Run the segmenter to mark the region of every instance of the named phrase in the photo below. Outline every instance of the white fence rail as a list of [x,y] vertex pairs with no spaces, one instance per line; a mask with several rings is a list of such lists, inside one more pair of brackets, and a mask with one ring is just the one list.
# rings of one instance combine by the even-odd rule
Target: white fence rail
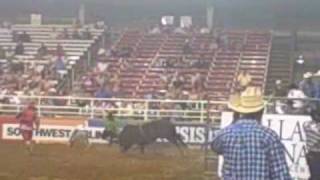
[[[34,102],[36,103],[39,116],[74,116],[101,117],[107,111],[114,111],[117,116],[129,119],[137,120],[135,119],[144,120],[166,118],[171,118],[177,121],[190,121],[203,122],[220,120],[220,113],[226,110],[226,101],[202,101],[180,100],[154,100],[132,99],[119,99],[115,98],[105,99],[90,98],[66,96],[8,96],[10,95],[0,97],[0,113],[5,114],[16,114],[22,110],[28,102]],[[278,101],[282,101],[282,104],[287,106],[288,98],[277,98],[266,98],[270,102],[266,111],[274,111]],[[307,105],[313,105],[320,104],[318,99],[299,99],[297,100],[305,101]]]
[[[132,119],[136,119],[145,120],[161,118],[172,118],[178,121],[190,121],[205,122],[208,118],[208,101],[173,100],[153,100],[131,99],[118,99],[114,98],[108,99],[86,98],[80,97],[72,97],[36,96],[4,96],[0,98],[1,102],[0,113],[5,114],[15,114],[21,111],[24,107],[24,106],[30,102],[36,102],[38,112],[40,116],[79,116],[98,117],[103,115],[105,111],[114,111],[117,116]],[[224,102],[215,102],[222,105],[226,104]]]

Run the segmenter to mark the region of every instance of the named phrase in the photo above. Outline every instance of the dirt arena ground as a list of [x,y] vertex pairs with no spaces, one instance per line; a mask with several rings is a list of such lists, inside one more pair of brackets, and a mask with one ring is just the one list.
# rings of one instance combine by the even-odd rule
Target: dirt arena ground
[[0,180],[202,180],[204,167],[203,160],[203,155],[201,151],[197,150],[187,150],[185,156],[181,156],[175,148],[171,146],[158,148],[154,145],[148,148],[146,154],[142,156],[136,149],[127,154],[121,154],[116,146],[112,147],[105,145],[94,146],[89,149],[84,151],[79,147],[71,149],[65,145],[37,145],[34,151],[34,155],[30,156],[21,144],[0,142]]

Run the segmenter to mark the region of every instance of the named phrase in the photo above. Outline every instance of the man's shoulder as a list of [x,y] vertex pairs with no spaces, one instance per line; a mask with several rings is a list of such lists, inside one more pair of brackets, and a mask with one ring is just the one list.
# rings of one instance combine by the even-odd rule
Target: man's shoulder
[[281,143],[281,141],[280,136],[275,132],[277,131],[271,130],[273,129],[267,127],[260,124],[258,124],[254,130],[254,133],[259,137],[267,144],[272,145],[270,144]]

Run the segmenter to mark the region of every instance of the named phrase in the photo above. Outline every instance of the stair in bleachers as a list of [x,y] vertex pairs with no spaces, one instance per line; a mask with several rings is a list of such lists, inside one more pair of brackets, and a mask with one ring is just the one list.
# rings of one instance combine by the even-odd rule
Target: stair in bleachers
[[292,61],[291,57],[292,47],[291,42],[292,44],[292,39],[289,35],[285,37],[274,37],[272,46],[270,62],[269,64],[266,88],[265,90],[266,94],[270,94],[275,85],[275,81],[279,79],[280,80],[281,80],[284,85],[288,85],[290,82],[292,71],[293,64]]

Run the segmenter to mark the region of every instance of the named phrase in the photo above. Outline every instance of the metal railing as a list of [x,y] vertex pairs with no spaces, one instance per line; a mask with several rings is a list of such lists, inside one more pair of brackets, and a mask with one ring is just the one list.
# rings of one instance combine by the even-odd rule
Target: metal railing
[[132,119],[147,120],[161,118],[170,118],[179,121],[189,121],[206,122],[207,114],[208,101],[175,100],[154,100],[132,99],[119,99],[117,98],[103,99],[66,96],[21,96],[8,95],[0,97],[0,113],[7,114],[15,114],[19,112],[30,102],[35,102],[39,116],[77,116],[98,117],[103,115],[105,111],[114,111],[116,116],[129,118]]
[[[39,116],[84,116],[92,118],[104,115],[106,111],[114,111],[116,116],[136,120],[145,120],[145,121],[154,119],[169,118],[178,121],[186,121],[202,123],[209,122],[219,124],[221,111],[222,112],[227,110],[226,101],[209,101],[201,100],[197,101],[189,100],[170,100],[166,99],[158,100],[136,99],[127,99],[115,98],[103,99],[67,96],[23,96],[8,95],[0,97],[0,113],[5,114],[15,114],[19,112],[30,102],[35,102],[36,104]],[[317,108],[320,103],[320,100],[315,98],[299,99],[290,99],[282,97],[266,97],[268,104],[266,108],[266,113],[276,113],[276,107],[281,106],[286,114],[305,114],[312,108]],[[290,103],[295,101],[299,101],[304,102],[303,111],[293,111],[290,107]]]

